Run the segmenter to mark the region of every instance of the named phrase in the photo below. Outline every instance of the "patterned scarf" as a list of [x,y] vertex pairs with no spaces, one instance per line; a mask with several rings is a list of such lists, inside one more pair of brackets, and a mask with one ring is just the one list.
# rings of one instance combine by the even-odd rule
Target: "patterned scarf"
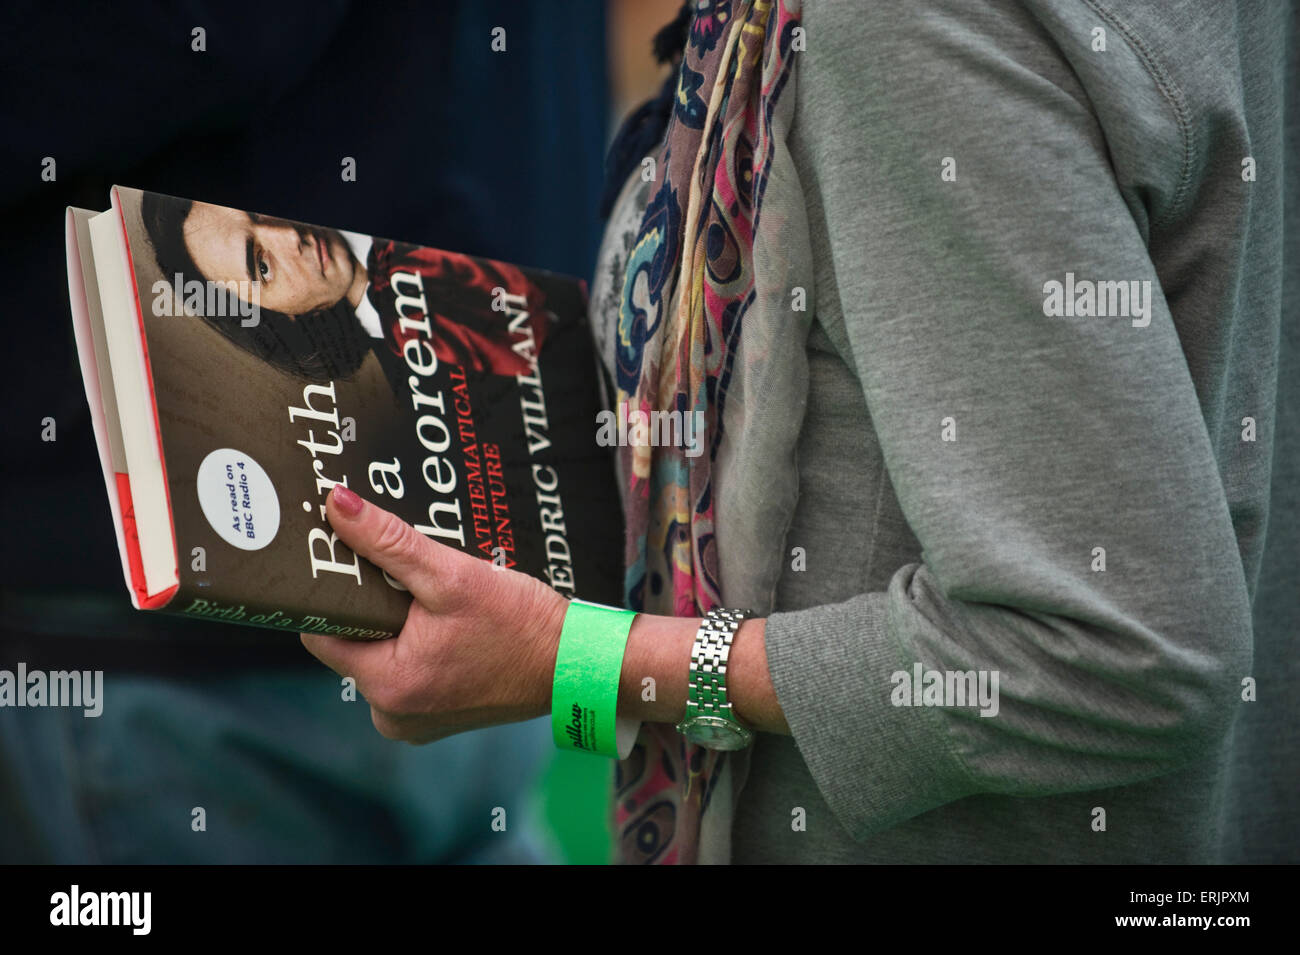
[[[792,39],[800,13],[798,0],[697,0],[681,65],[672,115],[664,139],[654,156],[658,183],[629,254],[617,321],[616,400],[628,410],[629,434],[638,412],[680,412],[684,429],[678,433],[695,436],[695,447],[631,442],[619,452],[627,519],[626,590],[628,607],[659,614],[694,617],[722,603],[714,520],[718,489],[714,487],[720,446],[728,437],[727,426],[738,427],[725,413],[744,325],[756,298],[755,244],[777,249],[785,215],[763,218],[768,176],[778,144],[773,130],[773,112],[790,75]],[[747,760],[748,753],[730,755],[686,744],[671,724],[646,724],[629,759],[619,764],[613,817],[620,861],[691,865],[699,859],[700,831],[727,758]],[[687,417],[704,427],[688,432]],[[653,442],[661,430],[648,429]]]

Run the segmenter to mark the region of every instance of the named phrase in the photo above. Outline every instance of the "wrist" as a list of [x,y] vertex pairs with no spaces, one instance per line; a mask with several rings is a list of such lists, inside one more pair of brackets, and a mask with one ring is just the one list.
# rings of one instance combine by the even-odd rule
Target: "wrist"
[[632,626],[620,678],[619,715],[643,722],[677,723],[685,713],[690,658],[695,636],[701,622],[700,618],[683,618],[638,614]]
[[762,618],[748,618],[740,625],[733,640],[728,665],[728,693],[734,714],[743,726],[754,730],[769,729],[778,723],[784,728],[784,719],[778,705],[774,715],[763,707],[764,695],[753,690],[759,687],[770,687],[770,677],[767,664],[765,641],[766,620]]
[[541,594],[531,618],[538,664],[530,669],[534,676],[528,692],[528,704],[537,718],[551,714],[556,661],[565,618],[569,605],[569,600],[544,584],[540,585]]
[[[620,716],[640,721],[678,724],[686,714],[691,654],[701,622],[699,617],[683,618],[638,614],[632,626],[621,672],[618,711]],[[790,731],[774,690],[768,668],[765,643],[766,623],[765,618],[749,618],[742,623],[734,637],[729,658],[727,686],[734,713],[743,726],[751,730],[788,735]],[[644,682],[652,678],[653,698]]]

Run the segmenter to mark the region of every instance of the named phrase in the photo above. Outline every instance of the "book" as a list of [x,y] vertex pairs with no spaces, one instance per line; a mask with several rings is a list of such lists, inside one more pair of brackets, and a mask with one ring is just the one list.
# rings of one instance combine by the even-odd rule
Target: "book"
[[402,586],[342,544],[324,516],[328,491],[339,482],[404,519],[430,538],[504,567],[540,576],[560,593],[605,603],[621,603],[622,524],[612,451],[596,441],[600,374],[586,321],[586,282],[551,272],[117,186],[107,212],[67,209],[66,236],[70,302],[78,353],[127,587],[134,607],[282,630],[378,640],[400,632],[412,599]]

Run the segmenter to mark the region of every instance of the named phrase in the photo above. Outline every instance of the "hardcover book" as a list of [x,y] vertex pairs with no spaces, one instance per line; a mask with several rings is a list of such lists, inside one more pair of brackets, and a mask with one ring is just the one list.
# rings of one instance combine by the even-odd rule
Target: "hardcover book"
[[324,516],[328,491],[339,482],[397,514],[433,540],[497,564],[539,576],[564,595],[620,604],[622,525],[611,450],[596,444],[598,369],[586,323],[586,283],[540,270],[115,186],[107,213],[68,208],[66,226],[70,298],[78,352],[127,585],[134,607],[279,629],[372,640],[393,636],[403,627],[410,594],[339,541]]

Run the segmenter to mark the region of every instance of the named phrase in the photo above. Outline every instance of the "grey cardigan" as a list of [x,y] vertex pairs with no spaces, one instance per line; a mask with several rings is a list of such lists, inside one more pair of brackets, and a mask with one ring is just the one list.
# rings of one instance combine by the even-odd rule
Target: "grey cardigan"
[[[1294,18],[1284,2],[1005,2],[806,3],[788,160],[807,197],[808,246],[796,254],[816,308],[806,346],[808,392],[790,407],[803,421],[797,449],[798,497],[785,534],[766,637],[770,672],[793,737],[760,734],[746,776],[730,779],[735,816],[708,837],[706,858],[744,862],[1117,862],[1300,861],[1300,668],[1295,647],[1300,620],[1300,263],[1300,107]],[[608,363],[613,289],[648,190],[630,181],[614,214],[593,285],[592,318]],[[996,707],[951,697],[965,674],[997,686]],[[731,495],[763,495],[763,474]],[[939,697],[910,691],[939,679]],[[726,578],[726,527],[717,527]]]

